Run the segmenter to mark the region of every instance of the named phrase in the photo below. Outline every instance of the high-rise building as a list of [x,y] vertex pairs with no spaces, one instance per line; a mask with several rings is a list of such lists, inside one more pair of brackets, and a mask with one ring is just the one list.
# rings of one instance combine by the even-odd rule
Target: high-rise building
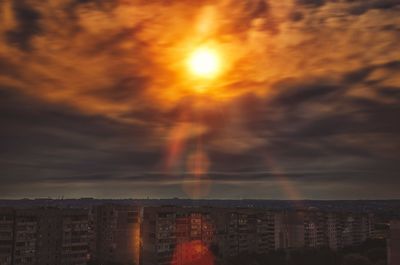
[[128,205],[121,205],[107,204],[105,205],[95,206],[91,212],[93,216],[91,218],[91,230],[93,235],[91,243],[92,258],[101,264],[105,264],[113,262],[126,265],[139,264],[140,244],[140,230],[141,210],[139,207]]
[[13,258],[13,265],[32,265],[36,264],[36,249],[37,245],[36,243],[37,239],[38,219],[35,214],[34,210],[18,210],[15,212],[14,227],[14,236],[13,243],[14,241]]
[[390,231],[388,241],[388,265],[399,265],[400,263],[400,221],[392,221],[390,224]]
[[358,245],[365,241],[368,238],[372,236],[373,228],[373,220],[371,214],[349,213],[337,213],[338,218],[340,223],[338,227],[337,233],[339,233],[338,239],[340,237],[339,246],[341,247]]
[[14,210],[10,208],[0,208],[0,265],[12,265],[13,251],[14,223]]
[[258,209],[232,208],[179,207],[168,206],[164,207],[146,207],[144,210],[142,226],[142,265],[157,264],[161,265],[168,264],[175,264],[179,265],[196,262],[196,259],[206,258],[206,265],[208,260],[219,257],[224,258],[232,257],[242,253],[265,253],[277,247],[275,243],[275,212]]
[[[256,253],[260,254],[268,252],[268,251],[276,248],[275,241],[275,229],[276,221],[274,212],[258,209],[245,209],[243,208],[239,209],[227,209],[225,215],[225,220],[222,225],[223,228],[225,226],[223,239],[218,239],[218,245],[220,245],[221,252],[221,256],[225,257],[234,256],[243,253]],[[219,209],[216,214],[222,214]]]
[[340,248],[341,248],[342,244],[341,233],[338,232],[341,231],[341,224],[340,219],[338,215],[334,213],[327,213],[326,218],[326,227],[327,241],[327,246],[331,249],[336,250]]
[[210,258],[211,252],[210,247],[216,241],[215,232],[216,231],[214,213],[210,208],[181,207],[167,206],[165,207],[146,207],[143,212],[142,233],[142,244],[141,259],[142,265],[167,265],[171,264],[178,265],[189,264],[206,256]]
[[300,248],[305,246],[305,213],[302,211],[283,211],[285,212],[277,213],[277,215],[279,226],[279,230],[276,232],[279,233],[279,248],[283,249],[292,248]]
[[304,213],[305,218],[304,222],[305,230],[305,246],[311,248],[317,248],[329,245],[328,244],[328,238],[326,217],[326,213],[315,209],[310,209]]
[[85,265],[87,261],[88,252],[87,229],[87,225],[88,219],[86,210],[82,209],[37,208],[31,209],[3,209],[0,209],[0,265],[52,265],[56,264],[65,265]]
[[82,265],[86,264],[88,257],[88,240],[87,236],[88,226],[88,215],[86,210],[82,209],[70,209],[48,208],[46,209],[38,209],[35,214],[38,216],[38,231],[36,251],[36,259],[38,264],[49,265],[55,264],[66,265]]
[[[210,254],[223,259],[236,256],[243,253],[251,253],[262,254],[274,249],[292,249],[306,247],[314,248],[327,247],[338,249],[348,245],[358,245],[372,235],[372,222],[371,215],[361,214],[326,212],[314,209],[287,211],[270,211],[265,209],[245,208],[178,207],[170,206],[167,207],[145,207],[142,224],[142,251],[141,257],[142,265],[162,265],[171,264],[178,265],[195,262],[195,258]],[[201,244],[197,246],[198,252],[182,251],[182,246],[187,246],[187,242],[200,242]]]
[[[0,208],[0,265],[85,265],[90,258],[100,264],[143,265],[184,265],[200,263],[206,265],[214,264],[214,259],[228,259],[241,254],[263,254],[275,249],[292,249],[306,247],[313,248],[326,247],[338,249],[348,246],[358,245],[373,235],[373,219],[371,214],[321,211],[317,209],[289,210],[275,211],[257,208],[228,208],[167,206],[143,208],[131,205],[106,204],[93,207],[90,211],[86,209],[58,208],[42,208],[22,209]],[[390,258],[397,265],[398,230],[399,224],[395,223],[391,225],[389,250]]]
[[62,220],[61,224],[62,230],[61,255],[61,265],[86,265],[88,258],[88,214],[86,210],[75,210],[67,209],[62,212]]

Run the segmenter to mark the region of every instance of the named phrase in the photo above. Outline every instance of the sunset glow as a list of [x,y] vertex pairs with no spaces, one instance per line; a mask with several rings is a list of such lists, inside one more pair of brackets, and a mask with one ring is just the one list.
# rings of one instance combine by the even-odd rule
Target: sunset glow
[[0,131],[0,195],[4,198],[66,197],[149,198],[231,199],[246,198],[302,200],[310,198],[321,199],[400,198],[400,124],[398,120],[400,113],[400,2],[387,0],[340,1],[301,0],[148,1],[143,0],[89,1],[65,0],[49,1],[31,0],[21,1],[5,0],[0,2],[0,123],[3,127]]
[[206,78],[212,78],[216,76],[220,71],[221,66],[220,57],[216,50],[206,47],[200,47],[193,52],[189,57],[188,62],[188,66],[191,73],[199,77]]

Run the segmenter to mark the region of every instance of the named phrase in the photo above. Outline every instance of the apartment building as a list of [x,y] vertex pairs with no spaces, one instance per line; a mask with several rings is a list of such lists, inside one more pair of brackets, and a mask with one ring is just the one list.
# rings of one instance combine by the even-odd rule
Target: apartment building
[[268,252],[268,251],[276,248],[275,243],[275,229],[276,221],[274,212],[257,209],[228,209],[225,214],[225,220],[222,225],[223,228],[219,234],[223,236],[218,242],[219,249],[221,250],[221,256],[225,257],[229,257],[237,255],[241,253],[256,253],[260,254]]
[[113,262],[127,265],[134,264],[139,264],[140,246],[140,229],[141,211],[140,207],[129,205],[121,205],[107,204],[105,205],[95,206],[91,211],[90,221],[91,219],[90,232],[91,235],[90,246],[92,258],[101,264],[105,264]]
[[306,212],[302,211],[284,211],[276,213],[277,217],[276,216],[279,229],[275,232],[279,234],[279,241],[278,248],[280,249],[297,248],[301,248],[305,246],[305,224]]
[[1,208],[0,213],[0,265],[52,265],[56,264],[65,265],[86,265],[88,254],[87,229],[87,210],[79,209],[39,208],[29,209],[9,209]]
[[[165,207],[146,207],[144,210],[142,226],[142,265],[155,264],[175,264],[179,265],[194,262],[198,259],[204,258],[211,259],[217,256],[224,258],[231,257],[243,253],[265,253],[272,249],[278,248],[275,244],[275,223],[276,221],[274,212],[252,209],[231,209],[196,207]],[[196,251],[192,251],[194,243],[196,246]],[[188,247],[191,251],[186,251]]]
[[163,207],[146,207],[143,212],[142,233],[142,247],[141,264],[146,265],[165,265],[169,264],[178,265],[189,264],[211,255],[210,247],[216,242],[216,233],[217,229],[215,221],[215,213],[212,209],[188,207],[189,208],[182,207],[167,206]]
[[327,246],[331,249],[336,250],[342,247],[342,235],[340,231],[342,231],[342,226],[340,221],[340,217],[335,213],[327,213],[326,218],[326,224],[327,242]]
[[62,212],[62,220],[61,224],[62,230],[61,257],[60,265],[86,265],[88,258],[88,214],[86,210],[75,210],[67,209]]
[[[368,238],[374,236],[373,216],[369,214],[321,211],[317,209],[309,209],[286,211],[277,211],[255,208],[228,208],[164,206],[143,208],[131,205],[106,204],[92,207],[92,209],[46,208],[20,209],[0,208],[0,265],[84,265],[90,260],[103,264],[116,263],[126,265],[138,264],[145,265],[181,265],[201,263],[205,265],[212,264],[215,258],[227,259],[245,253],[263,254],[275,249],[290,249],[306,247],[313,248],[326,247],[337,249],[360,244]],[[396,246],[396,235],[394,231],[390,242]],[[390,228],[395,231],[396,224]],[[391,255],[396,259],[393,249]]]
[[[170,206],[168,207],[146,207],[144,210],[142,226],[142,253],[141,257],[142,265],[157,264],[183,264],[188,261],[194,262],[194,257],[209,254],[209,250],[214,255],[224,259],[244,253],[266,253],[271,250],[280,249],[291,249],[306,247],[312,248],[329,247],[333,249],[339,249],[348,246],[358,245],[373,235],[373,219],[371,214],[332,212],[327,212],[316,209],[309,209],[290,211],[273,211],[251,208],[228,208],[178,207]],[[185,242],[201,242],[198,253],[189,253],[189,258],[181,249]],[[180,253],[177,258],[176,253]]]
[[36,245],[38,226],[37,217],[34,210],[19,210],[15,212],[14,227],[14,236],[13,240],[14,244],[13,253],[13,265],[34,265],[36,261],[36,251],[37,243]]
[[396,220],[398,221],[394,221],[390,222],[390,229],[388,241],[388,265],[396,265],[400,264],[400,221]]
[[14,234],[14,210],[9,208],[0,208],[0,265],[11,265],[13,257],[13,248],[14,240],[13,242]]

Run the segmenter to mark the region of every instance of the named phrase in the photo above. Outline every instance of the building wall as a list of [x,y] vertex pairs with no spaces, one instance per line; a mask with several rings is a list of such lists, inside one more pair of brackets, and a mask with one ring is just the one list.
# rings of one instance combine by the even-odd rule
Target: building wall
[[327,226],[326,224],[328,243],[328,247],[331,249],[336,250],[340,248],[340,243],[341,239],[338,232],[340,229],[340,224],[337,215],[336,215],[332,213],[328,213],[326,219]]
[[88,251],[87,242],[87,210],[77,209],[35,208],[33,209],[18,209],[10,210],[0,209],[0,265],[73,265],[82,265],[86,264]]
[[[222,258],[227,258],[235,256],[241,253],[265,253],[272,249],[275,249],[275,213],[268,211],[252,209],[234,209],[191,207],[146,207],[144,210],[142,226],[142,265],[184,264],[193,262],[198,258],[206,256],[218,256]],[[198,253],[193,253],[193,251],[183,251],[191,244],[197,244]]]
[[[89,259],[89,253],[99,264],[116,263],[129,265],[133,264],[152,265],[181,265],[190,264],[203,258],[211,259],[216,258],[226,259],[244,253],[253,253],[262,254],[275,249],[285,249],[307,247],[315,248],[328,246],[332,249],[339,249],[345,246],[358,245],[374,234],[372,215],[340,212],[326,212],[313,209],[290,211],[271,211],[263,209],[247,208],[179,207],[170,206],[164,207],[147,207],[143,209],[135,206],[107,204],[94,207],[90,212],[85,209],[40,208],[25,210],[20,209],[0,208],[0,265],[84,265]],[[393,260],[397,259],[395,248],[399,245],[394,224],[391,228],[390,251]]]
[[216,229],[214,214],[212,210],[203,208],[167,207],[146,207],[143,212],[142,233],[142,249],[141,262],[145,265],[165,265],[169,264],[180,265],[190,263],[206,255],[210,254],[210,247],[216,240]]
[[109,204],[107,205],[96,206],[93,211],[94,217],[93,216],[94,223],[93,227],[95,236],[95,242],[92,246],[95,258],[99,263],[118,262],[124,264],[139,264],[140,244],[140,229],[141,211],[139,207],[134,206]]
[[282,217],[281,218],[280,232],[281,236],[281,244],[282,248],[300,248],[305,246],[305,216],[304,212],[300,211],[294,212],[285,212],[281,213]]
[[15,216],[14,230],[14,234],[13,265],[34,265],[36,261],[36,243],[37,239],[38,219],[33,210],[17,210]]
[[390,232],[388,242],[388,265],[399,265],[400,263],[400,221],[392,221],[390,224]]
[[56,208],[50,208],[46,209],[38,209],[35,214],[38,216],[38,232],[36,250],[36,260],[38,264],[45,265],[60,264],[61,260],[61,248],[62,236],[61,223],[62,219],[60,214],[60,210]]
[[86,265],[88,258],[88,214],[86,210],[68,210],[70,209],[62,211],[62,220],[61,224],[62,234],[61,260],[60,265]]
[[12,265],[13,242],[14,232],[13,234],[14,220],[14,210],[7,208],[0,208],[0,265]]

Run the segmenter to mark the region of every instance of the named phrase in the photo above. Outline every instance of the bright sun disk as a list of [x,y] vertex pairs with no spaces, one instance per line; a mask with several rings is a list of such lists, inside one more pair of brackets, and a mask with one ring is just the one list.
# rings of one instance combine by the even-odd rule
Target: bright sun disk
[[220,58],[216,50],[206,47],[200,47],[193,52],[189,57],[188,62],[188,66],[191,73],[197,76],[205,78],[210,78],[215,77],[218,73],[220,69]]

